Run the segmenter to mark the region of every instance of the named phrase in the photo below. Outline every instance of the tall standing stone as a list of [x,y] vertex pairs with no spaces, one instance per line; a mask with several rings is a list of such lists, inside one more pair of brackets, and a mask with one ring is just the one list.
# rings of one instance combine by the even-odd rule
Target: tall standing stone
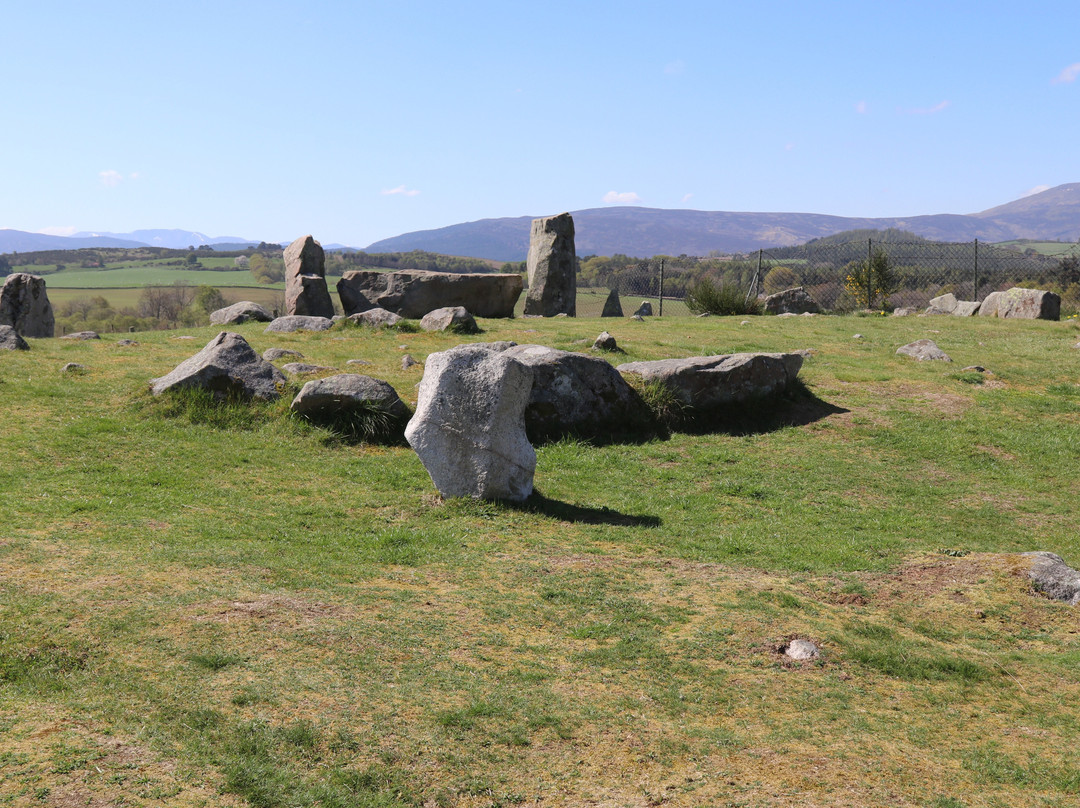
[[316,316],[329,318],[334,315],[334,307],[325,280],[325,256],[323,248],[310,234],[297,239],[284,250],[284,260],[286,271],[286,315]]
[[0,325],[9,325],[19,334],[25,337],[54,337],[55,319],[52,307],[46,292],[46,282],[39,276],[23,273],[14,273],[7,278],[0,290]]
[[527,264],[527,274],[529,287],[523,313],[529,315],[554,316],[561,314],[576,316],[576,283],[577,261],[574,238],[575,234],[573,220],[568,212],[556,216],[534,219],[532,223]]
[[602,312],[601,317],[624,317],[621,305],[618,288],[611,288],[609,295],[605,302]]

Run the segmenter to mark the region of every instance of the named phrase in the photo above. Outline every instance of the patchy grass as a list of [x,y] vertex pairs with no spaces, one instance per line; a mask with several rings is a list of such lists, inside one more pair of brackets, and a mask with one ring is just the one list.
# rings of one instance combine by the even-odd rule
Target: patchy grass
[[[652,440],[594,446],[567,440],[538,447],[537,495],[523,506],[439,499],[411,450],[344,439],[287,415],[287,402],[220,405],[196,396],[153,399],[146,384],[203,346],[217,329],[135,335],[136,347],[36,339],[30,352],[0,355],[0,525],[0,805],[494,806],[499,805],[801,805],[1070,806],[1076,801],[1080,645],[1076,611],[1032,594],[1018,552],[1045,548],[1080,563],[1079,401],[1072,324],[949,318],[716,318],[603,322],[627,352],[624,361],[736,351],[811,348],[798,395],[718,423]],[[258,351],[277,345],[344,372],[348,358],[368,361],[360,371],[389,381],[412,407],[423,367],[400,368],[404,352],[419,359],[466,338],[444,334],[344,328],[317,334],[268,335],[255,323],[237,327]],[[595,337],[595,320],[485,320],[479,341],[510,339],[575,350]],[[928,335],[956,360],[950,367],[896,357],[896,347]],[[814,640],[825,652],[813,663],[793,663],[777,651],[795,637]],[[952,375],[969,363],[989,368],[980,385]],[[88,366],[78,378],[58,373],[68,360]]]

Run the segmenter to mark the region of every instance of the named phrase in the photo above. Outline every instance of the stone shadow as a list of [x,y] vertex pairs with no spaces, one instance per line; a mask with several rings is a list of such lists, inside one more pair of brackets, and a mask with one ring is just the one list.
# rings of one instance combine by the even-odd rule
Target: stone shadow
[[656,528],[662,526],[662,520],[656,516],[644,514],[640,515],[623,513],[604,506],[598,508],[579,505],[548,498],[536,489],[523,503],[504,503],[510,507],[526,512],[541,514],[558,520],[581,524],[585,524]]
[[848,410],[820,399],[800,380],[796,379],[782,395],[747,401],[715,409],[706,413],[684,410],[676,423],[672,425],[673,431],[699,435],[710,434],[725,434],[735,436],[769,433],[790,426],[806,426],[832,415],[847,413]]

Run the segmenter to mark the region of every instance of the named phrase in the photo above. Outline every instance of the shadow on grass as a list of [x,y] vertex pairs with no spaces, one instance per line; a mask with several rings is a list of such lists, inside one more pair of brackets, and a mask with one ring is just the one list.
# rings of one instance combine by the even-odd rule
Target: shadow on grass
[[719,408],[706,413],[700,413],[689,410],[683,411],[677,423],[672,424],[672,430],[689,434],[725,434],[735,436],[769,433],[790,426],[806,426],[832,415],[850,412],[817,397],[799,380],[795,380],[781,396],[753,400]]
[[539,514],[562,521],[584,524],[655,528],[662,526],[662,520],[658,516],[625,514],[604,506],[598,508],[579,505],[551,499],[535,489],[531,496],[522,503],[505,502],[506,506],[526,512]]

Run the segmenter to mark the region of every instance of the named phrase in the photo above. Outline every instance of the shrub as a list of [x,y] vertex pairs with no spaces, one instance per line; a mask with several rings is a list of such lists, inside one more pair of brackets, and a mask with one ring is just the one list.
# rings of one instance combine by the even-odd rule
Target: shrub
[[858,308],[873,309],[879,301],[896,291],[899,286],[899,279],[887,254],[882,250],[875,250],[868,259],[850,262],[846,268],[846,290],[852,295]]
[[690,311],[695,314],[706,313],[716,315],[748,315],[761,313],[761,307],[758,301],[748,295],[748,291],[732,283],[715,284],[710,277],[704,277],[687,291],[685,301]]

